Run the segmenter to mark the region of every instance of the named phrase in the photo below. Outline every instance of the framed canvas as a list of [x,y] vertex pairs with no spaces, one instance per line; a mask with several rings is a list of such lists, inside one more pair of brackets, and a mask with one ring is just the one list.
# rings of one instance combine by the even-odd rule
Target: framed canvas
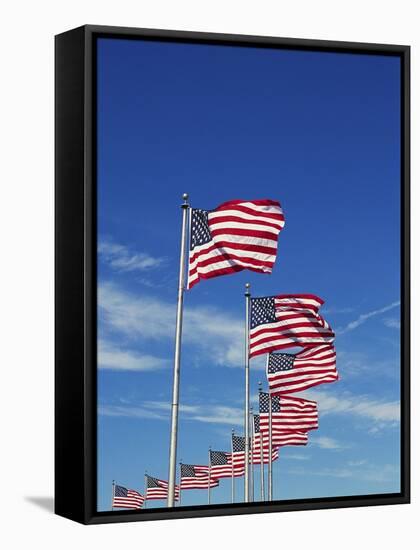
[[84,26],[56,36],[56,324],[55,513],[85,524],[409,503],[409,46],[401,46],[94,26]]

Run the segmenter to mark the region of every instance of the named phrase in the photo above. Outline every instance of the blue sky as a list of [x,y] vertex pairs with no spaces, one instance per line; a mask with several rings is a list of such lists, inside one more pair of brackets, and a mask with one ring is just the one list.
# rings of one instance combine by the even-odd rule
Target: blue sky
[[[254,297],[282,293],[314,293],[326,300],[322,311],[335,330],[340,380],[299,394],[319,401],[320,429],[311,433],[308,447],[284,447],[274,467],[274,498],[285,499],[399,492],[400,195],[399,60],[393,57],[278,50],[108,39],[98,41],[98,242],[99,333],[98,406],[98,510],[109,510],[112,481],[143,492],[145,472],[167,480],[171,386],[182,192],[189,192],[193,207],[212,209],[226,200],[268,198],[281,200],[287,223],[280,236],[277,261],[272,276],[245,272],[201,282],[186,294],[181,378],[178,458],[187,463],[206,464],[209,445],[215,450],[230,450],[230,429],[242,433],[244,381],[243,362],[244,283],[249,281]],[[255,401],[259,379],[266,382],[261,357],[251,361],[251,392]],[[230,480],[222,480],[212,497],[214,503],[230,502]],[[184,504],[206,504],[206,491],[184,491]],[[240,500],[244,483],[236,480],[237,495]],[[165,506],[165,502],[153,501],[148,506]]]

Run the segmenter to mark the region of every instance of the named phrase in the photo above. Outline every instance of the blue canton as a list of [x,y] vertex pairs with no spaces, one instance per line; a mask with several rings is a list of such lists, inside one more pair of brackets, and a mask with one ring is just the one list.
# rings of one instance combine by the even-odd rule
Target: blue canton
[[[263,414],[269,414],[269,394],[265,392],[259,392],[259,412]],[[281,409],[280,404],[280,398],[277,396],[272,396],[271,400],[272,402],[272,413],[279,413]]]
[[191,229],[190,250],[194,250],[194,247],[209,243],[212,239],[208,223],[208,210],[192,209],[191,218]]
[[251,330],[261,324],[274,323],[276,322],[275,307],[275,301],[274,297],[265,297],[261,298],[251,298]]
[[294,363],[295,358],[293,354],[269,354],[268,373],[275,373],[279,371],[288,371],[293,369]]

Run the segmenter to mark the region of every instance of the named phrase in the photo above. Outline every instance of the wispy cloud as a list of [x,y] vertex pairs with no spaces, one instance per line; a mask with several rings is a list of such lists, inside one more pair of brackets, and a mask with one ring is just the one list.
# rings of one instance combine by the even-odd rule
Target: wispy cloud
[[391,464],[377,465],[379,464],[368,464],[364,463],[362,468],[346,466],[348,467],[332,468],[322,468],[318,470],[312,470],[302,467],[296,467],[288,469],[288,473],[294,475],[314,476],[340,478],[352,478],[375,483],[387,483],[395,481],[399,475],[399,467],[395,465]]
[[359,376],[367,377],[368,376],[384,376],[394,378],[399,377],[400,367],[399,353],[394,353],[390,355],[385,359],[378,359],[374,356],[358,351],[353,351],[339,350],[337,353],[337,363],[342,379],[347,379],[348,377]]
[[150,355],[140,354],[132,350],[122,348],[110,342],[103,340],[99,340],[98,345],[98,368],[106,370],[142,371],[151,371],[166,368],[170,366],[170,361],[166,359],[157,357]]
[[344,394],[336,396],[322,390],[309,390],[305,395],[317,401],[320,413],[324,415],[337,414],[349,414],[353,415],[386,425],[394,425],[400,421],[400,401],[389,401],[373,399],[368,396],[360,395]]
[[383,320],[384,324],[384,325],[390,328],[399,329],[401,324],[400,321],[400,319],[394,318],[387,318]]
[[344,314],[351,313],[355,311],[355,307],[337,307],[332,306],[324,308],[323,309],[323,314]]
[[[220,424],[232,426],[243,426],[243,409],[221,405],[180,405],[180,413],[185,420],[203,423]],[[169,417],[171,408],[169,403],[156,401],[145,401],[138,405],[103,405],[99,407],[99,414],[106,416],[140,418],[146,418],[167,421]]]
[[109,240],[101,240],[98,246],[98,253],[102,261],[108,265],[113,269],[120,272],[142,272],[150,270],[160,266],[166,262],[165,258],[161,258],[153,257],[147,253],[134,251],[127,246],[113,242]]
[[[123,334],[128,338],[135,339],[140,338],[157,341],[165,339],[172,340],[174,335],[175,317],[175,304],[167,302],[157,298],[129,293],[114,284],[105,283],[99,287],[98,303],[101,319],[110,330]],[[244,326],[242,320],[214,306],[186,307],[184,315],[184,322],[183,341],[195,349],[217,365],[232,367],[243,366],[244,350],[243,342],[244,334]],[[264,357],[252,361],[254,369],[264,369]]]
[[355,320],[349,323],[343,328],[336,330],[337,334],[343,334],[347,332],[351,331],[357,328],[371,318],[382,314],[400,305],[400,301],[396,301],[382,308],[378,309],[362,314]]
[[317,446],[322,449],[339,450],[346,449],[352,446],[351,445],[344,443],[330,437],[322,436],[312,436],[312,433],[310,439],[310,444]]
[[282,460],[287,459],[287,460],[291,460],[306,461],[311,459],[311,456],[306,454],[294,454],[282,453],[282,457],[281,455]]

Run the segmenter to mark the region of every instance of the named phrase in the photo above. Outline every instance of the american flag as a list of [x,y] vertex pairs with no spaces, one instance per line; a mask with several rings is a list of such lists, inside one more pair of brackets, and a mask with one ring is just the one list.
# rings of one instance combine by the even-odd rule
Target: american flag
[[190,231],[191,235],[190,242],[188,281],[187,287],[191,288],[201,280],[232,273],[246,269],[264,273],[271,273],[276,257],[278,236],[285,223],[283,213],[279,202],[270,200],[257,200],[251,201],[233,200],[222,204],[213,210],[191,209]]
[[206,489],[210,486],[210,488],[218,486],[219,482],[215,479],[210,478],[210,485],[209,484],[209,467],[196,465],[181,464],[181,473],[180,486],[181,490],[190,489]]
[[338,380],[338,374],[336,368],[336,353],[333,345],[327,344],[307,348],[297,354],[275,353],[270,353],[268,358],[267,369],[267,375],[270,392],[273,395],[285,394],[302,391],[317,385],[324,383],[329,383]]
[[[317,403],[313,401],[291,396],[274,396],[271,398],[272,404],[272,430],[300,431],[305,432],[309,430],[318,428],[318,414]],[[269,428],[269,394],[265,392],[260,392],[259,397],[260,427],[262,432],[268,432]]]
[[114,485],[114,490],[113,501],[112,506],[116,508],[124,508],[137,509],[141,508],[146,498],[137,491],[130,489],[124,487],[119,485]]
[[[306,432],[286,430],[272,429],[272,447],[276,448],[278,447],[290,445],[306,445],[308,441],[308,435]],[[260,431],[260,415],[254,415],[254,441],[253,446],[254,453],[260,453],[261,441],[262,439],[263,448],[263,452],[266,453],[268,459],[269,438],[268,431]]]
[[[242,474],[243,476],[245,465],[244,461],[245,459],[245,437],[241,436],[232,436],[233,456],[233,460],[237,469],[242,468]],[[254,439],[254,445],[251,452],[250,448],[250,462],[252,461],[253,464],[260,464],[261,458],[260,447],[256,445]],[[265,464],[269,462],[269,453],[268,449],[263,448],[263,461]],[[275,461],[278,457],[278,452],[276,448],[272,448],[272,461]]]
[[300,295],[281,295],[269,297],[251,298],[250,341],[250,357],[289,347],[298,346],[303,347],[334,342],[334,333],[328,324],[318,312],[323,300],[316,296],[307,294]]
[[[291,445],[295,446],[300,445],[307,445],[308,441],[308,433],[306,432],[286,430],[278,430],[274,429],[272,432],[272,446],[279,447]],[[263,449],[268,449],[269,441],[268,431],[262,432],[263,438]],[[260,443],[259,439],[256,439],[254,449],[258,449],[259,453]]]
[[232,460],[234,467],[234,477],[240,477],[244,475],[245,471],[245,464],[244,460],[245,452],[245,437],[232,434]]
[[244,464],[236,461],[236,458],[232,463],[232,453],[228,453],[223,451],[215,451],[211,450],[210,453],[211,472],[210,474],[211,478],[218,479],[230,477],[238,477],[244,474]]
[[[168,482],[166,481],[155,478],[146,474],[146,500],[153,500],[166,499],[168,496]],[[179,487],[177,484],[175,487],[175,500],[179,500]]]

